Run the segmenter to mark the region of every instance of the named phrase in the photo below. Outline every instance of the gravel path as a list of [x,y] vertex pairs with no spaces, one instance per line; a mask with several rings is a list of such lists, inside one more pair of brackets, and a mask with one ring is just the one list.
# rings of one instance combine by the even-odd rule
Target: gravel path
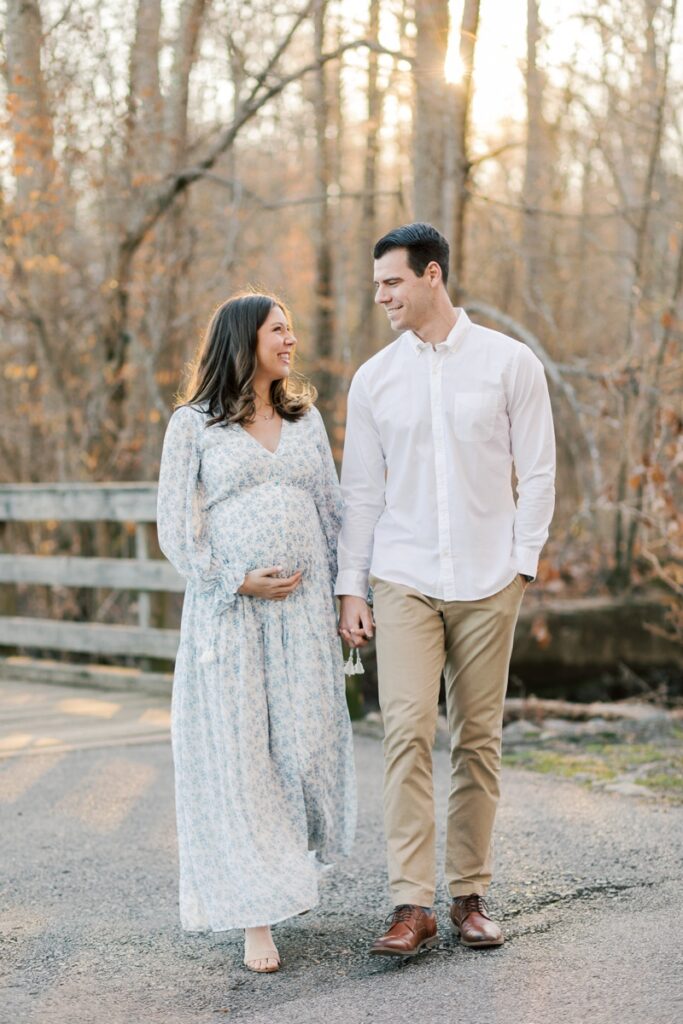
[[[180,932],[176,907],[177,862],[175,845],[171,754],[161,726],[162,701],[80,691],[71,698],[122,704],[130,721],[129,739],[110,707],[111,743],[102,729],[103,715],[81,713],[82,726],[77,730],[66,712],[61,728],[37,689],[22,703],[10,686],[0,726],[0,752],[14,750],[21,734],[24,753],[0,759],[0,857],[5,870],[0,906],[1,1024],[139,1024],[203,1024],[223,1020],[265,1024],[297,1024],[476,1020],[478,1024],[602,1024],[672,1024],[683,1019],[683,870],[683,807],[586,790],[580,786],[516,770],[506,772],[497,833],[497,877],[490,901],[504,920],[508,941],[500,950],[475,952],[454,944],[447,929],[447,900],[440,894],[441,947],[410,962],[373,960],[365,952],[390,908],[386,892],[381,816],[381,745],[374,737],[356,737],[361,806],[358,840],[352,857],[325,878],[322,902],[316,911],[275,928],[284,965],[280,974],[261,978],[242,969],[239,935],[189,936]],[[435,751],[438,820],[443,825],[448,755]],[[35,749],[39,726],[50,714],[52,749]],[[151,708],[158,713],[146,718],[159,732],[147,735],[138,721]]]

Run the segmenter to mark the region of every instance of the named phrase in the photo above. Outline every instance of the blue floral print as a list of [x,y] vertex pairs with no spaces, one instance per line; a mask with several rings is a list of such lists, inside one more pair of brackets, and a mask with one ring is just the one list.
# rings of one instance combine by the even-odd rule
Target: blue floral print
[[[271,924],[313,907],[317,903],[319,867],[350,849],[355,827],[356,806],[351,729],[345,699],[343,661],[336,626],[333,589],[342,498],[322,418],[314,407],[297,422],[283,421],[279,445],[273,454],[239,425],[207,425],[208,415],[197,407],[179,407],[171,417],[164,441],[158,493],[158,536],[163,553],[187,580],[172,699],[172,731],[179,851],[181,924],[188,931],[217,931]],[[285,576],[299,569],[304,573],[299,587],[281,602],[237,594],[247,571],[277,565]]]

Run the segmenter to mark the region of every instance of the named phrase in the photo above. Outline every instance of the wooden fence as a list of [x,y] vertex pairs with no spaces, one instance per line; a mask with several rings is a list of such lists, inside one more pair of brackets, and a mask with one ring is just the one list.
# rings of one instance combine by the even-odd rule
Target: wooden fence
[[[156,485],[148,483],[63,484],[20,484],[0,485],[0,522],[110,522],[135,524],[135,558],[73,557],[0,553],[0,584],[36,584],[133,591],[137,593],[137,625],[108,625],[92,622],[74,622],[6,615],[0,617],[0,647],[77,653],[97,656],[171,660],[176,656],[179,631],[150,627],[150,592],[183,592],[186,583],[166,560],[149,558],[148,531],[156,521]],[[169,674],[33,659],[14,656],[0,659],[0,675],[44,680],[48,674],[62,682],[83,682],[112,686],[140,679],[154,688],[171,684]]]
[[[0,677],[104,686],[113,689],[132,684],[151,690],[170,689],[171,674],[148,671],[144,660],[173,661],[177,650],[179,631],[150,627],[150,594],[154,592],[181,593],[185,582],[163,558],[149,558],[148,537],[156,518],[156,485],[148,483],[103,484],[0,484],[0,522],[109,522],[134,524],[136,558],[65,557],[0,553],[0,584],[31,584],[133,591],[137,596],[137,625],[113,625],[0,615],[0,648],[24,649],[30,652],[64,652],[123,660],[144,659],[135,669],[16,656],[0,657]],[[519,616],[511,670],[525,680],[533,680],[538,692],[547,695],[561,677],[662,666],[677,673],[683,670],[683,647],[656,634],[666,615],[666,607],[657,596],[593,597],[571,600],[549,599],[534,587]],[[363,684],[371,698],[374,684],[374,665],[371,654]]]

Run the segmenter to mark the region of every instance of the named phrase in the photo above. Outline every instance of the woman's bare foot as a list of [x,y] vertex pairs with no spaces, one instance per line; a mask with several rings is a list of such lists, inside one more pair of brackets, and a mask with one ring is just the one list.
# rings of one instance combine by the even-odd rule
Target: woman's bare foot
[[280,956],[273,942],[270,925],[245,929],[245,947],[244,964],[248,969],[258,973],[273,973],[280,969]]

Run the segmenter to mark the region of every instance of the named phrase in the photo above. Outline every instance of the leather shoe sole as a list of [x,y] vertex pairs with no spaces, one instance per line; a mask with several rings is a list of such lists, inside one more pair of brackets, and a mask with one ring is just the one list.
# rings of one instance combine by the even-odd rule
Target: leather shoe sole
[[497,940],[486,939],[482,940],[472,941],[464,939],[459,928],[455,923],[451,921],[451,926],[454,933],[459,939],[461,944],[469,948],[491,948],[498,947],[504,944],[504,936]]
[[369,952],[370,955],[395,957],[407,957],[414,956],[422,952],[433,948],[437,945],[439,940],[438,935],[423,939],[414,949],[406,950],[395,949],[384,947],[377,948],[372,947]]

